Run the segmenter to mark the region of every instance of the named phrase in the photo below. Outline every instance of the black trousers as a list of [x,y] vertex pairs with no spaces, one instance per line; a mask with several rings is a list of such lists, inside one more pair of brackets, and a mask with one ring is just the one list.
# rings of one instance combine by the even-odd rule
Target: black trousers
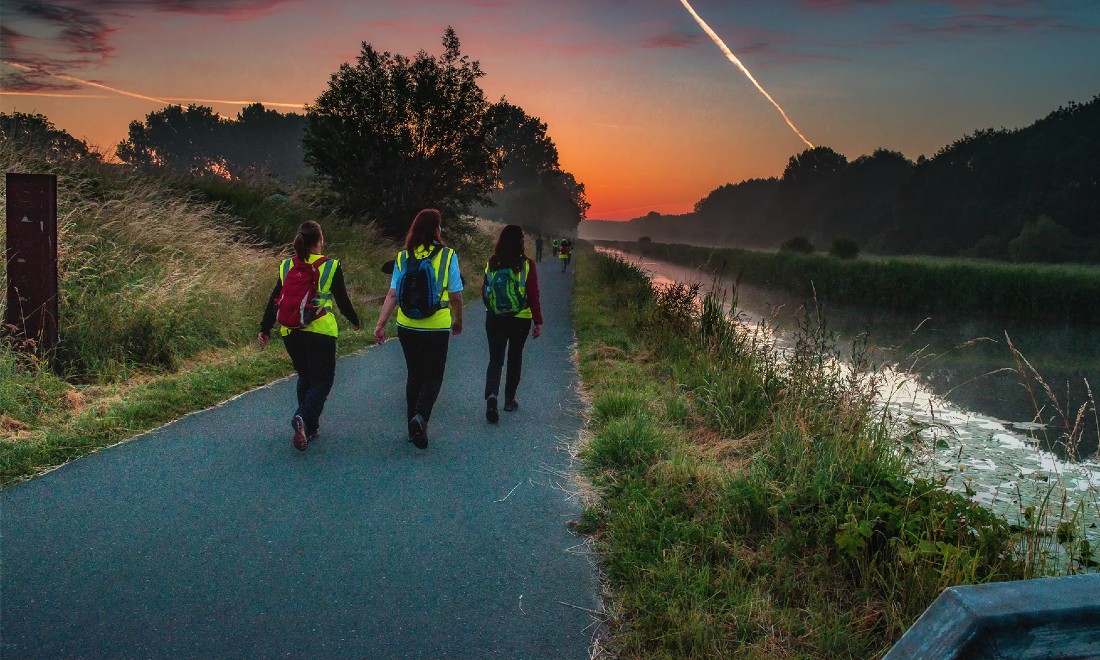
[[449,344],[450,330],[413,330],[398,326],[398,337],[404,354],[408,373],[406,387],[407,415],[406,419],[410,419],[418,413],[426,423],[429,419],[443,382]]
[[522,365],[522,352],[532,325],[532,319],[486,314],[486,330],[488,341],[490,358],[486,374],[485,398],[498,395],[501,374],[505,361],[505,354],[507,351],[507,372],[505,386],[505,402],[514,400],[521,377]]
[[297,399],[298,405],[295,415],[301,416],[305,424],[306,432],[310,434],[317,431],[320,417],[334,381],[336,358],[336,337],[301,330],[297,330],[282,338],[286,349],[298,374],[297,389]]

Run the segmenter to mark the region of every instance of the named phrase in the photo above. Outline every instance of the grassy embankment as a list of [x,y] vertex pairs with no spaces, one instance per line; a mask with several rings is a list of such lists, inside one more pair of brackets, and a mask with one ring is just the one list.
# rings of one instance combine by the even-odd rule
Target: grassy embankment
[[[881,307],[896,312],[923,314],[948,313],[965,316],[1080,323],[1100,323],[1100,266],[1012,264],[978,260],[925,257],[863,257],[846,261],[823,254],[772,253],[737,249],[653,243],[643,247],[646,255],[731,277],[741,276],[744,282],[787,290],[795,294],[832,303]],[[610,246],[638,253],[640,246],[633,242],[601,242]]]
[[[59,345],[55,365],[46,365],[19,351],[10,332],[0,333],[0,485],[12,483],[292,373],[288,357],[277,342],[261,353],[254,344],[264,302],[276,279],[278,260],[290,250],[286,243],[305,219],[320,219],[325,230],[327,251],[341,260],[350,294],[365,329],[356,334],[339,314],[341,355],[372,345],[371,331],[379,308],[372,302],[385,293],[390,279],[379,267],[397,251],[394,241],[384,240],[372,226],[352,225],[317,211],[305,201],[311,193],[286,191],[285,200],[270,200],[271,185],[163,181],[115,166],[62,164],[49,165],[23,157],[8,145],[1,146],[0,157],[4,170],[58,174],[59,274]],[[483,239],[459,246],[460,251],[484,252]],[[257,236],[280,242],[276,248],[263,243]]]
[[942,589],[952,585],[1025,578],[1040,570],[1033,547],[1042,535],[1019,535],[987,510],[930,482],[909,480],[902,446],[875,404],[875,375],[870,370],[842,370],[826,335],[808,314],[796,351],[779,360],[760,335],[737,329],[712,298],[697,311],[692,290],[683,286],[656,293],[640,271],[618,260],[588,254],[579,259],[574,309],[582,378],[593,395],[588,443],[582,455],[600,500],[586,509],[579,528],[594,535],[610,591],[613,647],[628,657],[875,657],[888,649]]

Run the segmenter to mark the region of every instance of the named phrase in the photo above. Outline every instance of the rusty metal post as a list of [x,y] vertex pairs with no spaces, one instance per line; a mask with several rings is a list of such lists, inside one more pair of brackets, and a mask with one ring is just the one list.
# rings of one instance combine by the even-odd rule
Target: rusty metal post
[[43,356],[51,355],[58,342],[57,207],[57,181],[55,175],[6,173],[6,242],[5,259],[7,270],[7,296],[6,323],[15,326],[24,338],[34,340],[38,355]]

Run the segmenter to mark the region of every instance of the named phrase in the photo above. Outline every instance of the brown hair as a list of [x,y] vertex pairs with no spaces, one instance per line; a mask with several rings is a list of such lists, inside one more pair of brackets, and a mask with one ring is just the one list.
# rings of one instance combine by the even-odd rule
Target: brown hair
[[405,239],[405,248],[410,251],[419,246],[431,246],[436,240],[436,235],[441,226],[442,218],[440,212],[435,209],[424,209],[417,214],[412,223]]
[[507,267],[516,270],[522,268],[525,257],[523,229],[518,225],[507,225],[502,229],[495,246],[494,251],[489,260],[490,270],[497,270],[503,267]]
[[315,221],[310,220],[300,225],[298,233],[293,242],[293,249],[298,258],[304,261],[308,259],[309,253],[309,248],[316,246],[322,235],[321,226]]

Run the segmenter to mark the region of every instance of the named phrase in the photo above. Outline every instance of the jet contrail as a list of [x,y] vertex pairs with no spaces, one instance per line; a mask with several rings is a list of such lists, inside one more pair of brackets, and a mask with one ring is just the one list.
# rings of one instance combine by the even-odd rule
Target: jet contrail
[[723,41],[695,11],[687,0],[680,0],[684,7],[688,10],[699,25],[720,48],[729,60],[735,64],[748,78],[755,86],[775,107],[789,126],[808,147],[814,148],[813,144],[800,132],[780,106],[756,80],[748,70]]
[[28,71],[48,75],[60,79],[101,89],[119,94],[153,102],[167,105],[167,101],[115,88],[106,85],[72,77],[64,74],[58,74],[35,68],[7,60],[3,60],[3,64]]
[[[265,106],[303,109],[304,104],[285,103],[258,101],[247,101],[204,99],[174,98],[160,99],[77,78],[63,74],[58,74],[3,59],[3,64],[28,71],[48,75],[60,79],[109,91],[118,94],[149,101],[164,105],[172,105],[179,102],[216,103],[244,106],[259,102]],[[91,97],[35,92],[5,92],[7,94],[29,96],[59,97],[66,96],[74,98],[106,98],[104,97]]]
[[0,94],[8,96],[21,96],[70,99],[102,99],[115,98],[112,96],[104,95],[74,94],[15,91],[0,89]]

